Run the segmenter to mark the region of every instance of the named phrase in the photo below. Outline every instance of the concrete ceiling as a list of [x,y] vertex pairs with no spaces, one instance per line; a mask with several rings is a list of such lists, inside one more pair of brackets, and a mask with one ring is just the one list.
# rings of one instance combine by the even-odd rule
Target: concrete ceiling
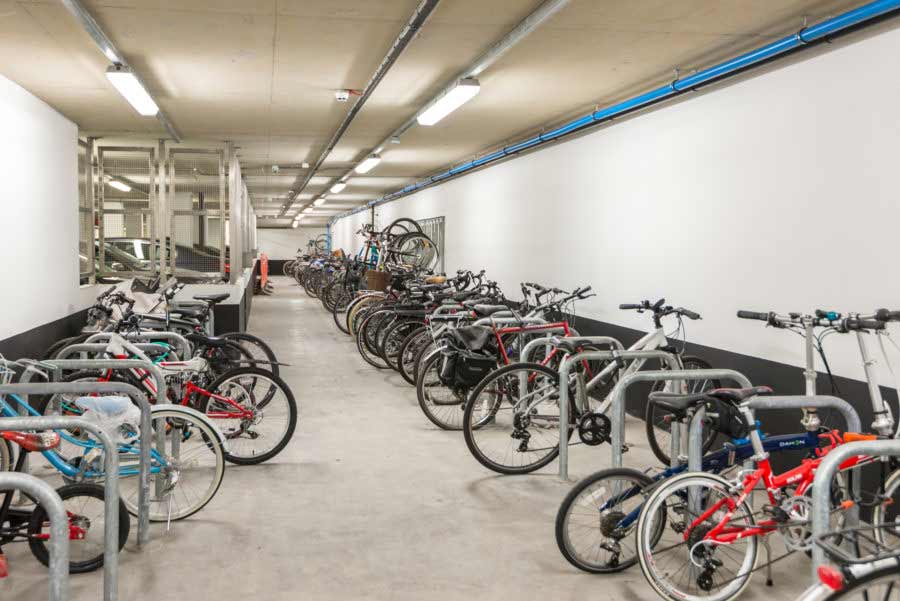
[[[352,104],[335,102],[335,89],[362,89],[420,0],[81,0],[142,78],[185,139],[213,142],[231,140],[237,145],[247,183],[261,217],[276,213],[305,162],[314,162]],[[382,163],[367,176],[351,178],[348,187],[316,212],[323,219],[539,128],[672,79],[675,66],[689,71],[800,29],[805,16],[812,22],[863,3],[844,0],[574,0],[479,76],[482,92],[471,102],[432,128],[412,127],[398,144],[385,148]],[[84,134],[166,137],[157,119],[138,116],[103,76],[109,62],[59,0],[0,0],[0,73],[31,91],[79,125]],[[540,4],[540,0],[442,0],[419,34],[398,59],[303,194],[304,202],[323,192],[331,178],[342,175],[458,73]],[[287,219],[267,223],[288,225]]]

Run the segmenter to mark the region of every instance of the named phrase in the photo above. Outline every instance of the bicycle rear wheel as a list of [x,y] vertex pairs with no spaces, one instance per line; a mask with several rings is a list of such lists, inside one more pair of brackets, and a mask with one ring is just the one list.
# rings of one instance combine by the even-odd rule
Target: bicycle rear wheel
[[[503,474],[523,474],[532,472],[546,466],[556,458],[559,452],[560,431],[559,412],[559,377],[557,372],[539,364],[519,363],[505,366],[485,377],[473,390],[468,400],[463,420],[463,428],[466,444],[473,456],[488,469]],[[573,428],[567,427],[569,437]],[[570,420],[575,418],[570,410]]]
[[[206,416],[192,409],[171,406],[153,407],[150,437],[154,443],[150,479],[150,520],[160,522],[175,521],[187,518],[199,511],[213,499],[221,484],[225,469],[225,455],[221,435]],[[120,492],[122,500],[131,515],[137,515],[139,486],[137,443],[131,447],[120,450]]]
[[[752,534],[739,538],[724,546],[706,540],[706,535],[728,517],[727,528],[738,535],[756,526],[752,508],[745,500],[739,504],[731,492],[731,484],[722,477],[704,473],[686,473],[669,479],[652,493],[645,502],[638,521],[636,539],[641,570],[649,583],[659,595],[672,601],[691,599],[697,601],[726,601],[737,597],[749,583],[758,557],[758,537]],[[697,507],[690,508],[688,498],[696,499]],[[702,522],[694,523],[706,513],[710,514]]]
[[[202,396],[198,409],[213,419],[228,441],[225,457],[229,462],[242,465],[258,464],[273,458],[285,448],[293,436],[298,416],[298,411],[292,391],[284,381],[268,372],[258,368],[240,368],[224,374],[209,386],[209,392],[224,398]],[[245,416],[238,414],[242,410],[253,414]]]

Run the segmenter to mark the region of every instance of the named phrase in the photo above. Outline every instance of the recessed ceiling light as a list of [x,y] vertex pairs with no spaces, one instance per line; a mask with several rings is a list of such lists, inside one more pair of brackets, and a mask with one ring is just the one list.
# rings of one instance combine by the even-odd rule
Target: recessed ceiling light
[[331,186],[330,191],[331,192],[336,194],[339,193],[345,189],[347,185],[345,182],[338,182]]

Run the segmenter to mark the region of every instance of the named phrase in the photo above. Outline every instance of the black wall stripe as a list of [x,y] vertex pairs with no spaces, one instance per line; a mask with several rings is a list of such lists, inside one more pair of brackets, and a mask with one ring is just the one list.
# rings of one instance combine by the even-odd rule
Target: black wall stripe
[[42,357],[44,352],[54,343],[63,338],[77,334],[86,322],[87,316],[87,309],[84,310],[32,329],[4,340],[0,341],[0,354],[9,359],[31,358],[36,359]]

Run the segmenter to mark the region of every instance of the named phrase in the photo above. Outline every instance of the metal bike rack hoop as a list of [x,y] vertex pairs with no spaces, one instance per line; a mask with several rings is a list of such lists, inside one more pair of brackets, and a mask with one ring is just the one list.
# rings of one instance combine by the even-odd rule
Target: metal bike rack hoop
[[[149,478],[151,466],[151,441],[149,435],[152,431],[152,409],[144,394],[133,385],[125,382],[89,382],[29,383],[30,373],[27,378],[23,374],[23,381],[9,386],[16,386],[15,390],[6,391],[6,387],[0,387],[0,394],[7,393],[27,395],[34,394],[67,394],[118,393],[127,395],[135,400],[141,412],[139,451],[138,546],[143,546],[149,539]],[[93,369],[97,368],[122,369],[129,368],[129,362],[143,368],[145,362],[133,360],[53,360],[50,364],[63,369],[68,367]]]
[[[162,331],[144,331],[140,332],[133,332],[121,334],[117,334],[108,332],[100,332],[93,335],[88,338],[84,343],[92,343],[104,340],[111,341],[114,335],[126,339],[151,340],[170,340],[174,341],[180,345],[183,352],[180,358],[185,360],[191,357],[193,352],[193,347],[189,341],[183,336],[174,332]],[[130,343],[126,343],[125,348],[131,350],[129,347]]]
[[[119,464],[117,448],[108,434],[96,424],[83,418],[71,417],[2,417],[0,421],[0,431],[49,430],[79,428],[90,432],[96,436],[104,448],[105,491],[104,498],[105,511],[104,548],[104,601],[116,601],[118,580],[119,492]],[[0,394],[17,394],[22,386],[37,387],[42,384],[12,384],[0,386]],[[68,522],[66,518],[64,538],[68,539]],[[68,559],[64,567],[68,572]]]
[[48,483],[28,474],[5,472],[0,472],[0,491],[9,491],[18,490],[34,498],[46,512],[50,519],[49,558],[49,601],[67,601],[69,594],[69,531],[67,514],[61,498]]
[[[740,387],[751,387],[751,382],[744,374],[730,369],[711,369],[685,370],[676,368],[671,370],[662,370],[639,372],[627,375],[620,380],[612,391],[611,409],[612,413],[612,461],[613,467],[622,467],[622,443],[624,443],[625,392],[628,387],[637,382],[682,381],[716,378],[729,379],[735,381]],[[690,436],[689,439],[689,464],[693,453],[690,447]]]
[[663,360],[670,366],[671,370],[640,372],[624,377],[617,384],[611,393],[612,425],[612,434],[611,438],[613,467],[620,467],[622,463],[622,445],[624,441],[624,390],[632,383],[638,381],[651,381],[650,374],[665,374],[670,377],[659,379],[680,380],[672,376],[675,372],[690,373],[677,370],[680,366],[675,355],[661,350],[627,350],[625,351],[585,351],[568,357],[562,362],[559,372],[560,384],[559,395],[560,410],[559,477],[564,480],[568,480],[568,427],[563,428],[561,424],[568,424],[568,376],[573,364],[583,359],[650,359],[655,358]]
[[[567,340],[569,338],[558,338],[555,341],[551,335],[546,338],[538,338],[527,343],[523,349],[521,356],[523,362],[528,362],[535,349],[543,345],[550,345],[555,347],[560,342]],[[581,341],[586,341],[595,344],[607,344],[615,346],[620,351],[624,350],[624,345],[618,340],[614,338],[606,336],[583,336],[578,335],[570,337],[576,337]]]
[[[900,439],[861,441],[845,443],[830,451],[821,462],[816,470],[812,487],[812,536],[813,540],[829,531],[829,518],[831,506],[831,483],[841,464],[851,457],[860,455],[867,456],[900,456]],[[824,553],[818,545],[814,545],[812,551],[812,574],[814,581],[817,577],[817,569],[824,561]]]

